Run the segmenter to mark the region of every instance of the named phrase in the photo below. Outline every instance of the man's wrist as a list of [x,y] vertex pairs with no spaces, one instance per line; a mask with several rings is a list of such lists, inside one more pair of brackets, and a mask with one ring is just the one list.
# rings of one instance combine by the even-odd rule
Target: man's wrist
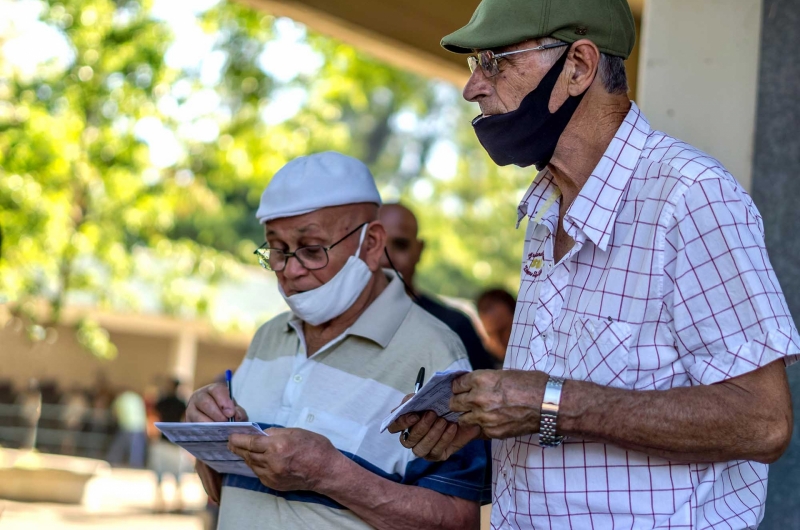
[[354,467],[358,468],[359,466],[336,449],[334,456],[327,467],[327,473],[319,480],[315,486],[314,491],[323,495],[333,498],[339,493],[348,490],[350,481]]
[[[567,380],[562,387],[562,392],[559,410],[559,419],[557,427],[557,431],[559,435],[583,436],[583,423],[589,420],[584,415],[594,412],[588,408],[595,399],[599,399],[599,396],[595,396],[591,387],[597,387],[595,385],[581,381],[571,380]],[[578,399],[578,393],[583,397]]]

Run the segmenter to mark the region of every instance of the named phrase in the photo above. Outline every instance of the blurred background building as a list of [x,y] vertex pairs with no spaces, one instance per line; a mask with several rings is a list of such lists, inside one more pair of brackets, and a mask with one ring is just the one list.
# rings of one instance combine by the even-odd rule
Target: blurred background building
[[[110,404],[123,389],[138,393],[150,411],[162,385],[172,376],[180,379],[182,396],[238,364],[256,327],[283,309],[271,276],[254,266],[251,253],[264,239],[252,215],[268,178],[290,158],[330,148],[356,156],[370,164],[385,200],[401,200],[415,208],[427,247],[417,275],[422,289],[465,300],[496,284],[516,293],[522,236],[513,228],[517,202],[533,176],[530,171],[493,166],[466,125],[477,110],[461,101],[459,92],[469,73],[464,58],[442,51],[439,39],[468,20],[478,1],[272,0],[170,2],[166,0],[0,0],[0,447],[35,447],[46,453],[105,457],[118,423]],[[800,316],[800,276],[795,265],[800,251],[797,208],[800,166],[800,55],[800,4],[794,0],[630,0],[639,31],[637,46],[627,65],[632,97],[657,128],[688,141],[721,160],[753,196],[764,217],[769,253],[793,313]],[[796,435],[790,451],[772,467],[765,528],[800,528],[800,507],[792,499],[800,485],[800,441]],[[800,375],[790,369],[795,403],[800,411]]]

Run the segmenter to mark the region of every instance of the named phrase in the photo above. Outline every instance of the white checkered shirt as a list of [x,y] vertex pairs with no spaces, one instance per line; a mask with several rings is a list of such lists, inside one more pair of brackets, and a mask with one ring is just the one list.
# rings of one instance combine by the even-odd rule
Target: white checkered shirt
[[[748,195],[718,161],[684,143],[652,129],[634,104],[601,160],[564,217],[564,227],[576,244],[558,264],[554,263],[553,244],[561,196],[547,170],[538,174],[519,207],[519,220],[529,216],[515,321],[505,363],[505,369],[541,370],[551,375],[627,389],[658,390],[719,382],[751,371],[783,357],[788,365],[800,351],[800,340],[766,253],[761,217]],[[606,444],[567,439],[559,448],[541,449],[537,434],[493,442],[493,528],[578,529],[755,529],[763,516],[768,466],[751,461],[681,464]]]

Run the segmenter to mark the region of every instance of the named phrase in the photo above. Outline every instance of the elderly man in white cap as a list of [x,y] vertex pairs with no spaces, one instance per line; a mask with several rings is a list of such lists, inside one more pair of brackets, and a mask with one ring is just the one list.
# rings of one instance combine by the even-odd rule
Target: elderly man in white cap
[[[212,501],[220,502],[219,528],[458,528],[477,528],[480,502],[489,492],[484,489],[486,454],[481,441],[468,446],[446,463],[429,463],[398,445],[389,433],[379,434],[381,419],[413,388],[420,366],[429,374],[446,369],[470,369],[463,345],[453,331],[411,302],[398,275],[379,267],[387,234],[376,216],[381,201],[371,174],[363,163],[338,153],[328,152],[295,159],[279,171],[264,191],[256,218],[265,225],[266,243],[256,251],[260,264],[276,273],[280,293],[292,310],[265,323],[258,331],[233,380],[234,405],[224,384],[209,385],[195,392],[188,404],[187,421],[227,421],[228,417],[259,422],[270,436],[233,435],[228,446],[243,457],[258,478],[235,475],[220,476],[200,463],[197,470]],[[436,427],[447,429],[444,419]]]

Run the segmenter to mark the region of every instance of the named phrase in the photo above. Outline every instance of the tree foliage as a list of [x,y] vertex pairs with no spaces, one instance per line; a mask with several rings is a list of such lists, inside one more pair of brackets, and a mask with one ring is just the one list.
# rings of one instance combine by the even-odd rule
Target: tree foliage
[[[222,2],[197,15],[197,23],[214,41],[210,58],[195,68],[173,67],[166,58],[175,40],[170,24],[151,15],[151,2],[130,0],[66,0],[42,2],[40,20],[61,32],[72,53],[68,64],[41,64],[31,76],[4,59],[0,35],[0,229],[3,235],[0,262],[0,300],[36,322],[29,303],[45,298],[50,309],[45,320],[56,323],[74,293],[88,294],[96,305],[137,310],[137,297],[130,278],[145,278],[160,284],[160,311],[187,317],[204,317],[213,303],[214,283],[235,273],[237,263],[250,263],[252,249],[264,240],[253,217],[261,192],[277,169],[296,156],[332,149],[356,156],[370,165],[386,198],[403,200],[417,212],[427,248],[418,277],[423,288],[443,294],[470,297],[490,283],[516,287],[522,236],[514,231],[517,203],[533,174],[494,167],[465,125],[476,110],[458,100],[457,89],[439,81],[424,79],[382,63],[338,41],[308,31],[299,40],[319,57],[319,66],[286,80],[270,74],[269,62],[281,59],[270,48],[283,21],[237,3]],[[111,357],[116,350],[96,323],[82,319],[78,336],[95,355]],[[167,162],[153,160],[153,143],[140,132],[148,128],[162,131],[176,143],[177,155]],[[283,120],[274,118],[274,103],[290,89],[304,94],[297,112]],[[451,172],[431,171],[436,151],[444,147],[452,155]],[[164,266],[152,267],[141,256],[157,257]]]

